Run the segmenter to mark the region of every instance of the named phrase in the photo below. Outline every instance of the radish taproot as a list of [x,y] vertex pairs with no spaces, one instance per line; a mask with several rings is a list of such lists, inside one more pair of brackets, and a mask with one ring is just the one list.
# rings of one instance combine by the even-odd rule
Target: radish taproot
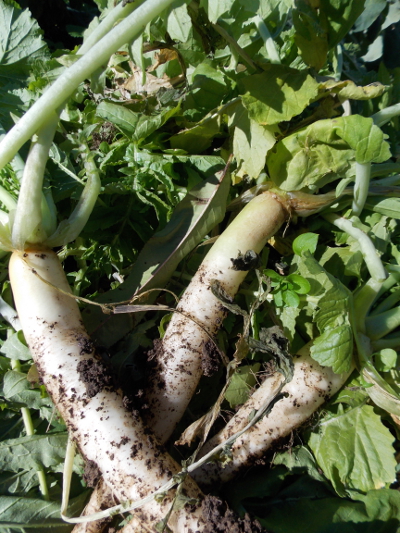
[[[247,468],[264,455],[270,447],[306,422],[321,405],[337,392],[344,384],[352,371],[338,375],[329,367],[323,367],[310,357],[311,342],[300,350],[294,358],[294,378],[282,388],[282,393],[288,393],[287,397],[280,399],[268,415],[263,418],[243,435],[236,440],[231,449],[231,460],[223,466],[219,463],[214,461],[207,463],[195,471],[192,475],[197,482],[203,487],[215,486],[215,484],[227,482],[243,469]],[[266,379],[221,431],[206,443],[199,452],[199,457],[204,456],[219,444],[225,441],[247,424],[252,412],[258,409],[268,397],[273,398],[276,394],[283,379],[282,374],[276,373]]]
[[[164,484],[181,469],[160,447],[138,417],[124,407],[122,395],[113,386],[112,379],[95,353],[93,345],[83,326],[77,304],[71,294],[64,272],[57,256],[53,251],[39,245],[14,252],[10,262],[10,276],[16,306],[25,336],[44,383],[84,458],[97,467],[119,500],[139,500]],[[170,526],[175,531],[201,530],[201,520],[196,512],[187,513],[184,509],[172,515]],[[155,503],[141,509],[139,515],[143,522],[154,525],[167,515],[172,496],[168,495],[162,504]],[[201,500],[201,494],[193,482],[188,478],[185,488],[189,497]]]
[[218,281],[226,294],[233,298],[248,271],[233,270],[232,265],[232,258],[236,258],[238,253],[252,250],[257,253],[261,251],[268,239],[276,233],[289,216],[290,206],[285,196],[268,191],[254,198],[237,216],[212,246],[182,297],[168,327],[160,348],[157,352],[157,364],[151,378],[149,388],[146,392],[146,402],[149,407],[147,421],[156,437],[164,441],[170,436],[183,414],[194,393],[202,373],[202,361],[208,357],[207,351],[214,351],[212,339],[220,327],[227,311],[211,290],[211,282]]

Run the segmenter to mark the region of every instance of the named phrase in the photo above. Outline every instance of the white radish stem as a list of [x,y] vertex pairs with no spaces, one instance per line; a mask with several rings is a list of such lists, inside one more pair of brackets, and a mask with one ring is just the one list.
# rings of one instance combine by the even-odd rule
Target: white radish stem
[[[268,449],[281,438],[285,437],[305,422],[323,403],[341,388],[349,376],[351,372],[339,375],[334,373],[330,367],[323,367],[310,357],[310,343],[300,350],[294,360],[294,378],[282,388],[282,392],[287,392],[288,396],[278,401],[270,413],[253,426],[242,436],[235,441],[232,448],[232,460],[224,467],[219,463],[213,462],[207,463],[193,472],[192,476],[200,485],[204,487],[226,482],[233,478],[242,469],[250,466],[257,459],[263,456]],[[204,456],[216,446],[223,442],[236,433],[249,422],[249,417],[253,411],[258,409],[268,398],[273,398],[278,390],[283,379],[281,375],[277,373],[264,381],[262,385],[240,409],[223,430],[207,442],[200,451],[199,458]]]
[[177,308],[178,312],[174,314],[168,326],[158,358],[157,368],[152,376],[150,388],[145,397],[149,406],[148,424],[157,438],[164,441],[169,437],[183,414],[194,393],[202,373],[202,359],[206,357],[210,338],[219,330],[227,311],[212,293],[210,287],[212,281],[217,280],[229,296],[233,297],[248,272],[232,270],[232,258],[236,258],[239,252],[244,253],[249,250],[260,252],[269,238],[277,232],[288,216],[285,199],[272,192],[265,192],[252,200],[238,215],[218,239],[209,252],[183,295]]
[[[92,461],[98,467],[106,482],[120,501],[140,499],[162,486],[175,474],[181,471],[179,465],[162,450],[160,446],[144,427],[140,420],[123,407],[121,395],[115,390],[100,361],[95,356],[93,346],[84,329],[76,301],[55,288],[70,294],[69,287],[57,255],[47,248],[36,246],[30,250],[13,252],[10,263],[10,277],[16,306],[25,336],[40,374],[47,389],[68,427],[71,436],[87,461]],[[173,513],[169,524],[172,530],[181,533],[202,530],[199,505],[195,511],[188,513],[183,509]],[[141,508],[139,514],[142,521],[153,525],[164,518],[170,506],[173,495],[169,493],[162,504],[154,502]],[[187,477],[185,488],[189,497],[201,498],[201,494],[193,482]]]

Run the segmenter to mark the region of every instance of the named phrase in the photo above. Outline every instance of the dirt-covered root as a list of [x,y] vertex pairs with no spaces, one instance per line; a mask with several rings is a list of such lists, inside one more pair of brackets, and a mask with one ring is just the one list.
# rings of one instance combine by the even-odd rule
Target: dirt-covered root
[[[310,345],[306,345],[294,358],[294,376],[291,382],[285,385],[281,392],[286,392],[287,396],[277,402],[270,413],[253,426],[234,442],[231,450],[232,454],[231,460],[224,467],[218,462],[208,462],[191,474],[201,487],[205,488],[229,481],[243,469],[247,468],[264,455],[269,448],[301,425],[327,400],[341,388],[349,376],[350,372],[340,375],[335,374],[330,367],[322,367],[310,357]],[[199,458],[207,453],[246,426],[249,421],[249,415],[263,404],[267,398],[272,399],[277,391],[282,375],[276,374],[265,380],[261,386],[239,410],[222,431],[205,444],[199,454]]]
[[288,217],[288,210],[284,200],[276,194],[266,192],[254,198],[236,217],[211,248],[183,295],[169,324],[161,345],[157,349],[154,355],[156,362],[155,370],[151,376],[146,394],[146,403],[149,408],[146,422],[152,429],[157,438],[164,441],[170,436],[183,414],[195,391],[202,373],[209,343],[220,327],[226,314],[225,308],[210,288],[217,284],[224,291],[228,298],[233,298],[247,274],[247,271],[233,269],[235,258],[249,250],[259,253],[265,245],[268,239],[277,232]]
[[[112,380],[96,355],[89,337],[83,327],[78,307],[74,298],[69,296],[70,290],[57,255],[51,250],[14,252],[10,262],[10,277],[16,306],[24,334],[41,377],[54,403],[67,426],[70,436],[76,443],[80,452],[95,472],[97,468],[117,499],[122,502],[127,500],[136,501],[145,497],[166,484],[182,469],[165,451],[143,424],[141,419],[124,406],[122,395],[115,388]],[[177,532],[201,531],[203,527],[199,504],[188,513],[183,508],[173,513],[169,522],[170,529]],[[152,527],[167,515],[175,492],[170,490],[161,504],[154,501],[143,506],[138,512],[142,522],[147,523]],[[200,502],[202,495],[195,483],[188,477],[183,486],[189,497]]]

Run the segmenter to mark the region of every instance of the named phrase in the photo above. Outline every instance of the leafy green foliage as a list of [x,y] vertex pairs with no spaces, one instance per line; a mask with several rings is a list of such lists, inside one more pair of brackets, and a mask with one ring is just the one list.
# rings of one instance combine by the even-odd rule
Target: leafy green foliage
[[250,366],[250,365],[241,366],[233,375],[230,383],[225,393],[225,397],[231,408],[235,408],[236,406],[244,404],[250,396],[251,388],[255,386],[257,380],[256,375],[260,368],[260,363],[255,364]]
[[[249,110],[249,117],[264,126],[277,124],[283,121],[287,121],[302,112],[317,94],[318,90],[318,85],[314,79],[305,71],[301,71],[278,65],[268,65],[262,74],[256,74],[243,80],[244,92],[242,99],[244,106]],[[265,91],[265,84],[268,84],[268,91]]]
[[363,11],[364,4],[364,0],[346,0],[344,3],[339,0],[323,0],[314,3],[303,0],[298,0],[293,15],[293,20],[296,30],[296,34],[295,39],[304,60],[307,64],[313,67],[318,71],[323,67],[327,59],[328,51],[339,43],[342,38],[346,35]]
[[286,305],[290,307],[298,307],[300,304],[300,295],[307,294],[311,288],[310,284],[306,279],[299,275],[294,273],[287,276],[283,276],[270,269],[264,270],[264,275],[270,278],[271,281],[271,285],[274,289],[272,294],[273,294],[275,304],[279,307]]
[[396,463],[392,446],[393,437],[388,429],[383,425],[379,416],[375,414],[372,406],[363,405],[344,412],[339,412],[336,416],[320,421],[318,431],[311,433],[308,443],[312,450],[319,464],[339,495],[346,496],[347,491],[355,490],[365,492],[387,486],[393,481],[393,473]]
[[[378,129],[369,116],[399,101],[400,81],[395,26],[400,20],[399,2],[342,0],[202,0],[176,3],[147,27],[135,42],[125,46],[87,82],[80,85],[64,109],[48,163],[45,187],[62,219],[74,208],[87,177],[79,154],[80,134],[86,139],[101,174],[102,192],[81,238],[59,251],[75,296],[89,296],[106,303],[130,299],[137,290],[168,288],[177,293],[185,287],[204,254],[204,247],[193,251],[205,236],[215,236],[224,228],[227,197],[235,200],[248,185],[291,192],[338,192],[329,210],[347,216],[348,201],[338,196],[353,182],[355,163],[374,163],[374,180],[396,171],[390,158],[399,156],[398,117]],[[255,468],[225,489],[228,500],[239,512],[252,511],[268,530],[291,533],[303,527],[307,533],[396,531],[400,523],[398,492],[387,488],[396,476],[393,441],[399,430],[374,407],[373,385],[357,374],[326,409],[326,416],[313,421],[313,431],[304,432],[292,450],[277,452],[273,467]],[[227,354],[243,355],[224,397],[232,409],[246,401],[271,353],[284,352],[282,366],[290,367],[287,349],[272,341],[271,327],[280,327],[291,342],[292,353],[307,340],[313,340],[312,357],[340,374],[351,368],[357,335],[351,310],[355,299],[368,278],[358,241],[334,229],[316,213],[305,222],[297,219],[294,207],[285,232],[275,236],[263,282],[251,272],[231,312],[217,341]],[[39,385],[22,334],[13,331],[6,319],[1,323],[0,500],[0,527],[1,531],[70,530],[59,518],[60,477],[66,434],[43,387]],[[36,21],[12,1],[0,4],[0,117],[5,129],[36,100],[45,87],[78,58],[75,52],[57,51],[51,58]],[[121,375],[129,372],[135,385],[141,376],[143,355],[164,325],[160,316],[104,315],[89,306],[82,313],[95,339],[109,350],[112,363]],[[359,221],[355,221],[371,238],[385,265],[399,265],[399,193],[393,181],[389,190],[369,196]],[[394,330],[369,356],[380,379],[395,391],[400,389]],[[15,197],[19,186],[16,161],[1,170],[0,182]],[[51,484],[51,502],[40,500],[36,468],[43,468]],[[69,514],[79,514],[87,494],[79,481]],[[21,408],[30,410],[36,432],[29,437],[23,428]],[[145,295],[151,301],[173,303],[171,295],[157,291]],[[195,400],[205,411],[209,408],[207,388],[202,386]],[[239,347],[236,336],[243,332],[243,319],[251,332]],[[103,18],[114,3],[97,0]],[[230,172],[222,179],[219,173],[232,153]],[[3,282],[2,297],[12,305],[8,284]],[[351,116],[342,116],[344,101],[350,100]],[[100,22],[94,19],[87,36]],[[6,279],[5,258],[0,273]],[[212,383],[220,387],[218,375]]]
[[297,190],[305,188],[315,189],[323,186],[340,177],[346,178],[354,175],[354,162],[385,162],[390,156],[390,150],[381,130],[372,124],[372,120],[353,116],[318,121],[303,129],[286,137],[276,145],[274,149],[267,158],[267,163],[270,175],[275,184],[285,190]]

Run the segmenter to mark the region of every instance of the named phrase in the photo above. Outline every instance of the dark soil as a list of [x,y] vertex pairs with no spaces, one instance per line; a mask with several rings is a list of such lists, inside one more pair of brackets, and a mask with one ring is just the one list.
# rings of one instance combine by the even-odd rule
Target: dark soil
[[77,372],[80,374],[80,378],[85,384],[88,397],[91,398],[101,391],[106,387],[112,387],[114,379],[111,372],[103,363],[92,358],[78,362]]
[[215,345],[210,339],[203,345],[201,367],[202,365],[203,374],[207,377],[209,377],[216,373],[219,369],[220,357]]
[[97,465],[94,461],[88,460],[86,462],[84,471],[83,478],[88,487],[92,487],[92,488],[96,487],[96,486],[98,482],[101,477],[101,473]]
[[247,513],[243,519],[239,517],[232,511],[228,507],[222,500],[214,496],[206,496],[202,504],[202,516],[205,521],[204,533],[267,533],[256,519],[252,519]]

